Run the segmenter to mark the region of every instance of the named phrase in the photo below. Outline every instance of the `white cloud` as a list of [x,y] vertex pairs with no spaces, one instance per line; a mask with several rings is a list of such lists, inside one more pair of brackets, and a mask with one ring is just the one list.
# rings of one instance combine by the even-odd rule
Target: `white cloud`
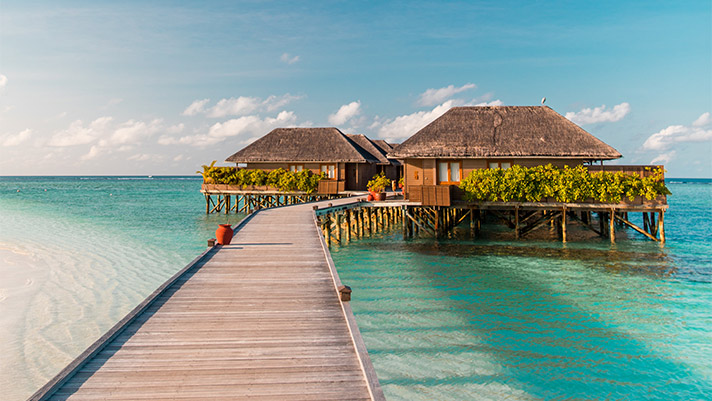
[[100,155],[100,150],[99,146],[95,145],[93,147],[92,145],[88,153],[80,157],[81,160],[90,160],[95,158]]
[[241,96],[237,98],[222,99],[214,106],[210,110],[208,113],[208,117],[222,117],[230,115],[243,115],[251,113],[257,109],[261,103],[261,99],[254,97],[249,97]]
[[401,116],[381,122],[377,120],[371,127],[373,129],[378,128],[378,136],[384,139],[397,142],[406,138],[412,135],[425,126],[439,117],[455,105],[453,100],[449,100],[429,111],[423,111]]
[[677,152],[674,150],[671,151],[666,153],[662,153],[657,156],[650,161],[650,164],[667,164],[675,157]]
[[578,112],[567,112],[565,117],[574,123],[582,125],[603,122],[615,122],[620,120],[626,116],[631,110],[629,103],[625,102],[615,106],[610,110],[606,110],[606,105],[594,108],[585,108]]
[[475,104],[473,105],[476,106],[501,106],[505,104],[499,99],[496,99],[496,100],[488,102],[483,102]]
[[360,101],[355,101],[345,105],[342,105],[336,113],[329,115],[328,120],[330,124],[337,125],[341,125],[345,123],[350,119],[354,117],[360,113],[360,108],[361,104]]
[[12,146],[18,146],[31,137],[32,133],[31,129],[26,129],[16,134],[8,134],[1,138],[2,140],[1,142],[3,146],[9,147]]
[[283,53],[280,58],[281,61],[290,65],[295,63],[299,61],[301,57],[297,56],[292,56],[288,53]]
[[712,119],[710,115],[710,112],[705,112],[692,123],[693,126],[697,127],[701,127],[709,125],[712,123]]
[[446,87],[435,89],[434,88],[428,89],[423,93],[420,96],[417,103],[421,106],[433,106],[441,103],[458,93],[468,90],[476,88],[476,84],[468,83],[460,87],[454,87],[454,85],[450,85]]
[[694,121],[690,126],[678,125],[671,125],[654,134],[647,138],[643,145],[643,149],[650,150],[667,150],[677,143],[690,142],[703,142],[712,140],[712,128],[708,127],[712,124],[712,119],[710,119],[710,113],[704,113]]
[[245,116],[212,125],[209,129],[207,133],[185,136],[178,138],[165,135],[158,139],[158,143],[163,145],[184,144],[202,147],[210,146],[222,142],[228,138],[249,135],[247,141],[253,140],[265,134],[275,128],[294,124],[296,117],[294,113],[290,111],[282,111],[275,117],[268,117],[263,119],[256,115]]
[[179,123],[179,124],[171,126],[165,129],[165,131],[169,134],[177,134],[183,131],[185,127],[186,126],[182,123]]
[[192,116],[204,112],[204,107],[209,101],[209,99],[202,99],[200,100],[196,100],[189,105],[183,112],[182,115],[187,116]]
[[106,142],[106,145],[112,146],[110,145],[131,144],[140,143],[142,139],[149,137],[160,130],[162,121],[160,119],[156,119],[148,123],[138,121],[130,120],[120,125],[113,133]]
[[219,100],[216,104],[211,107],[206,107],[209,102],[209,99],[196,100],[185,109],[182,114],[188,116],[193,116],[199,114],[203,114],[213,118],[219,118],[227,116],[240,116],[262,111],[270,112],[282,107],[295,100],[301,99],[304,96],[296,96],[288,93],[283,95],[272,95],[264,99],[257,97],[242,96],[234,98],[224,98]]
[[0,74],[0,89],[4,88],[7,84],[8,80],[7,76]]
[[88,144],[94,141],[105,132],[112,119],[111,117],[99,117],[88,125],[86,127],[81,120],[77,120],[71,123],[67,129],[60,131],[54,135],[52,137],[48,143],[50,146],[63,147]]

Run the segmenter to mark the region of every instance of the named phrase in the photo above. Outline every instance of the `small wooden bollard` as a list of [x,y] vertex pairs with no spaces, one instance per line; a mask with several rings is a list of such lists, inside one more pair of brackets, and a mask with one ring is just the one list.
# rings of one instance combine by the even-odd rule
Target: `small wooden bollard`
[[216,244],[216,239],[214,238],[212,238],[207,240],[208,247],[214,247]]
[[319,208],[319,206],[318,205],[314,205],[313,208],[313,210],[318,210]]
[[351,300],[351,295],[352,291],[350,287],[348,286],[342,285],[338,287],[338,291],[340,296],[340,300],[343,302],[347,302]]

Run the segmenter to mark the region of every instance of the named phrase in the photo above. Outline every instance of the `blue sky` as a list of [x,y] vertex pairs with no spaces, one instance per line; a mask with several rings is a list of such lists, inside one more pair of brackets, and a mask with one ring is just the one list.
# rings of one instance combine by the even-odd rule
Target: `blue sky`
[[400,142],[452,106],[481,104],[536,105],[546,95],[546,104],[619,150],[624,164],[664,163],[671,177],[712,177],[712,14],[710,2],[603,1],[391,2],[169,2],[155,1],[89,2],[1,1],[0,14],[0,174],[191,174],[202,164],[223,159],[277,126],[336,126],[345,131]]

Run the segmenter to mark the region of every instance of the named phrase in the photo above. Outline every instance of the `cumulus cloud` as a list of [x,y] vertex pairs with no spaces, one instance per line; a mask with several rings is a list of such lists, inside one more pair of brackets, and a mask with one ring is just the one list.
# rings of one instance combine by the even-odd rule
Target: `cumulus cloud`
[[285,63],[290,65],[295,63],[299,61],[300,59],[299,55],[293,56],[292,56],[288,53],[283,53],[280,58],[281,61]]
[[428,89],[420,95],[417,104],[421,106],[433,106],[441,103],[458,93],[468,90],[476,88],[476,84],[468,83],[460,87],[455,87],[453,84],[446,87],[436,89],[434,88]]
[[483,102],[474,104],[474,106],[501,106],[505,104],[499,99],[494,100],[489,102]]
[[98,118],[85,126],[81,120],[77,120],[71,123],[69,127],[56,133],[49,140],[48,145],[58,147],[64,147],[88,144],[94,141],[104,133],[111,122],[113,118],[105,116]]
[[209,102],[209,99],[196,100],[184,110],[183,115],[190,116],[199,114],[203,114],[213,118],[219,118],[229,116],[240,116],[262,111],[270,112],[282,107],[295,100],[301,99],[303,96],[296,96],[288,93],[280,96],[272,95],[264,99],[256,97],[241,96],[230,98],[223,98],[211,107],[206,107]]
[[675,157],[677,152],[673,149],[672,151],[664,153],[662,153],[657,156],[650,161],[650,164],[668,164]]
[[203,99],[199,100],[196,100],[189,105],[183,112],[182,115],[187,116],[193,116],[204,112],[204,108],[205,106],[209,101],[209,99]]
[[239,136],[243,137],[248,136],[243,142],[250,141],[265,134],[275,128],[294,124],[296,117],[294,113],[290,111],[282,111],[275,117],[271,117],[261,118],[256,115],[245,116],[233,119],[223,122],[216,123],[209,128],[207,133],[201,133],[194,135],[190,135],[177,138],[171,136],[165,135],[158,139],[158,143],[164,145],[183,144],[204,147],[210,146],[224,141],[229,138]]
[[439,117],[455,105],[453,100],[449,100],[428,111],[421,111],[406,115],[399,116],[394,118],[383,121],[376,120],[370,128],[378,130],[378,136],[389,141],[398,142],[412,135],[419,130]]
[[356,116],[360,113],[360,108],[361,104],[360,101],[355,101],[348,104],[341,106],[336,113],[329,115],[328,120],[330,124],[337,125],[341,125],[345,123],[352,118]]
[[585,108],[578,112],[567,112],[565,117],[574,123],[582,125],[604,122],[615,122],[620,120],[626,116],[630,111],[630,106],[628,102],[624,102],[606,111],[606,105],[594,108]]
[[647,138],[643,145],[643,149],[648,150],[667,150],[677,143],[692,142],[703,142],[712,140],[712,120],[709,112],[703,114],[699,117],[689,126],[681,125],[671,125],[654,134]]
[[4,88],[7,84],[8,80],[7,76],[4,75],[0,73],[0,89]]
[[17,146],[21,144],[31,137],[32,133],[31,129],[26,129],[16,134],[10,134],[0,137],[0,142],[4,146],[8,147],[13,146]]

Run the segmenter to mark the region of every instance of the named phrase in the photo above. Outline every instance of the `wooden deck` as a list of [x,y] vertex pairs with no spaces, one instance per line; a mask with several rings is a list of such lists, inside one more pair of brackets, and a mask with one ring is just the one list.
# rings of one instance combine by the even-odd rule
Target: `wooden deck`
[[[315,224],[312,203],[258,211],[242,224],[231,245],[212,249],[177,275],[121,322],[35,395],[30,399],[71,400],[360,400],[380,400],[384,398],[347,302],[340,302],[336,289],[340,283],[324,241]],[[334,204],[354,202],[348,199],[329,201]]]

